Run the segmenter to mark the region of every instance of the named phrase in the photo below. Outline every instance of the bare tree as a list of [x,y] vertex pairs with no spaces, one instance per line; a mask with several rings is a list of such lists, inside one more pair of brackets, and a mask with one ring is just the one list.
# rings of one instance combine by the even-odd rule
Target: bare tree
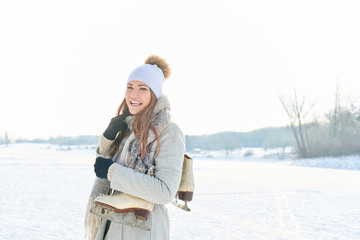
[[5,131],[4,143],[7,147],[10,142],[8,135],[7,131],[6,133]]
[[353,100],[350,95],[347,100],[343,101],[341,97],[339,89],[339,85],[337,85],[335,97],[334,109],[324,116],[328,117],[329,125],[329,134],[330,138],[338,139],[341,138],[347,138],[354,134],[358,129],[359,122],[358,120],[360,112],[360,108],[358,102]]
[[336,138],[338,134],[339,131],[341,131],[341,124],[339,120],[340,114],[341,114],[341,110],[340,105],[341,107],[340,101],[340,97],[339,84],[337,84],[335,96],[334,108],[333,111],[326,115],[328,117],[329,123],[329,137],[332,138]]
[[304,129],[303,123],[305,118],[311,111],[314,105],[312,103],[308,108],[305,104],[306,102],[305,95],[299,99],[295,88],[294,91],[294,95],[286,97],[281,95],[280,94],[279,99],[284,109],[285,110],[290,121],[290,125],[294,136],[299,153],[302,158],[308,158],[308,152],[309,144],[307,139],[305,138],[306,134],[306,129]]

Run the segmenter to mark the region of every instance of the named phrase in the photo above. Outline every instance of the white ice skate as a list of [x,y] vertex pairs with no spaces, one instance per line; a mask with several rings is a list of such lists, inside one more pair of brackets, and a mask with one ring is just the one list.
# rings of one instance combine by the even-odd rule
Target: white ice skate
[[[118,193],[111,195],[106,195],[98,196],[95,200],[95,207],[91,209],[91,212],[103,218],[122,224],[142,229],[147,231],[151,230],[147,227],[142,225],[143,221],[147,221],[148,217],[154,206],[154,203],[152,203],[137,197],[123,193]],[[134,212],[135,215],[138,221],[137,223],[132,223],[123,221],[120,213],[124,213],[127,212]]]
[[[184,210],[189,211],[190,211],[190,209],[187,205],[187,201],[192,201],[194,191],[195,183],[194,185],[193,164],[193,159],[189,157],[189,156],[185,154],[184,157],[181,182],[178,191],[172,204]],[[178,201],[179,199],[183,201],[184,201],[184,205],[181,205]]]

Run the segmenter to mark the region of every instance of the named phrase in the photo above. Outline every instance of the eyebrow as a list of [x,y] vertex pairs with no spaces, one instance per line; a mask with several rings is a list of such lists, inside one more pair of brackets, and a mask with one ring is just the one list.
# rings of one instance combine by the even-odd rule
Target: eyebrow
[[[145,84],[140,84],[136,86],[143,87],[149,87]],[[133,84],[129,83],[127,84],[133,86]]]

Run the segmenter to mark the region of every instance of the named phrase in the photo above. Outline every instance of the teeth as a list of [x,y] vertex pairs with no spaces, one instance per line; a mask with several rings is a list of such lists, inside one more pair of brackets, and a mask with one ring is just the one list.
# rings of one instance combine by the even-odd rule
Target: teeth
[[131,104],[139,104],[140,106],[141,102],[137,101],[130,101]]

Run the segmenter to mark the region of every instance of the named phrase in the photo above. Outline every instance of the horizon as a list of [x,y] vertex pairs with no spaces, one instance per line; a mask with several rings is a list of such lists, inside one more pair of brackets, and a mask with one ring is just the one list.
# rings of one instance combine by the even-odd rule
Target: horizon
[[[59,138],[65,138],[70,137],[68,138],[85,136],[94,137],[98,136],[100,137],[102,133],[98,134],[88,134],[68,135],[55,135],[51,136],[35,137],[36,138],[31,137],[29,138],[20,136],[15,138],[10,135],[9,133],[5,132],[5,133],[0,135],[0,140],[4,140],[4,137],[6,133],[8,134],[8,138],[11,140],[23,140],[27,141],[42,140],[47,140]],[[223,133],[249,133],[265,129],[273,129],[286,128],[291,126],[289,125],[285,125],[283,126],[274,126],[272,127],[270,126],[258,128],[252,130],[246,131],[223,131],[210,133],[198,134],[184,134],[184,136],[202,136],[213,135]]]

